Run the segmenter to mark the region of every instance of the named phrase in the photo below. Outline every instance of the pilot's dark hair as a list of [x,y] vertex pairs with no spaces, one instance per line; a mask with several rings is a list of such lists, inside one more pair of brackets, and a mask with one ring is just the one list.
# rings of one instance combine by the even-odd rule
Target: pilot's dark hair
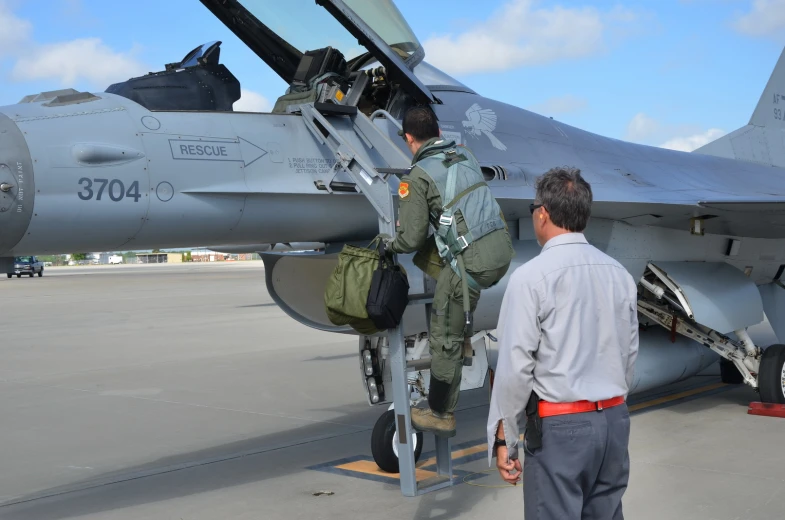
[[417,106],[407,110],[403,118],[402,127],[404,133],[409,133],[417,142],[424,142],[432,138],[439,137],[439,127],[437,117],[431,108],[427,106]]
[[564,166],[553,168],[540,177],[536,183],[536,194],[537,202],[543,205],[555,225],[570,232],[581,232],[585,229],[591,214],[593,196],[590,184],[584,180],[577,168]]

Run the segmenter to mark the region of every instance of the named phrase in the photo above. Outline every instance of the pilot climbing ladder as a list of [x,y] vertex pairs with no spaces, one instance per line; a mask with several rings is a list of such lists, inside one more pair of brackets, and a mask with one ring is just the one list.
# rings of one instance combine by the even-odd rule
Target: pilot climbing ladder
[[[298,106],[304,121],[318,142],[329,147],[337,160],[336,168],[341,168],[353,179],[355,187],[368,199],[378,214],[379,232],[395,237],[397,214],[393,194],[398,191],[400,180],[396,175],[405,172],[412,161],[379,128],[373,121],[376,117],[384,117],[400,129],[399,123],[387,112],[380,110],[368,118],[354,106],[349,106],[323,103],[309,103]],[[449,438],[435,436],[436,456],[436,477],[417,482],[415,470],[415,446],[413,440],[410,409],[410,393],[407,375],[407,366],[405,341],[402,322],[398,327],[387,331],[391,369],[401,491],[404,496],[415,496],[453,485],[451,443]],[[389,167],[376,167],[361,155],[344,137],[355,133],[368,150],[377,154]],[[432,294],[410,295],[409,305],[426,305],[426,312],[430,309]],[[331,180],[327,180],[321,188],[331,192],[334,186]]]

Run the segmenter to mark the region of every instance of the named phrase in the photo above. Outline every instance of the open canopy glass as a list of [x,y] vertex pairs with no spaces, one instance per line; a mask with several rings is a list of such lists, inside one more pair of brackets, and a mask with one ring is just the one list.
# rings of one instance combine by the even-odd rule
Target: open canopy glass
[[422,102],[434,102],[429,90],[411,70],[423,60],[424,51],[418,39],[392,0],[199,0],[288,83],[292,82],[304,53],[330,47],[339,50],[353,72],[376,60],[384,66],[388,75],[414,98]]
[[[330,46],[340,50],[348,62],[368,52],[329,12],[312,0],[287,0],[279,2],[271,2],[267,0],[238,0],[250,13],[300,53]],[[388,45],[406,60],[422,46],[394,3],[389,0],[344,0],[345,5],[352,10]]]

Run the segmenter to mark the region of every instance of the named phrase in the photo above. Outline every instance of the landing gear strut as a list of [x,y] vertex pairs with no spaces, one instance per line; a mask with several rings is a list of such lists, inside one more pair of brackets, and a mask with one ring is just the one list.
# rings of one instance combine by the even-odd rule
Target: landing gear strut
[[696,321],[696,318],[682,288],[664,272],[650,264],[639,282],[642,290],[639,292],[638,311],[649,320],[662,326],[673,334],[680,334],[708,347],[723,358],[720,362],[721,375],[724,383],[737,384],[743,382],[759,392],[761,403],[785,404],[785,345],[775,343],[764,350],[755,345],[744,328],[733,331],[735,338],[728,334],[722,334]]

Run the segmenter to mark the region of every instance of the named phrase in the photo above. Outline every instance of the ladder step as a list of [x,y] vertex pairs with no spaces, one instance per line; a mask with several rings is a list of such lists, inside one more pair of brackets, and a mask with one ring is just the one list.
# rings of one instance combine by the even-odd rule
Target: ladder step
[[452,478],[448,476],[443,476],[439,475],[425,479],[422,481],[418,482],[418,489],[417,491],[418,495],[422,495],[448,487],[452,486]]
[[409,296],[407,306],[414,305],[424,305],[433,304],[434,294],[413,294]]
[[415,371],[426,370],[430,369],[432,360],[429,358],[422,359],[412,360],[407,361],[407,369],[411,369]]
[[[343,192],[357,192],[356,185],[355,183],[333,181],[330,184],[330,188],[332,191]],[[323,180],[314,181],[316,188],[322,191],[328,191],[326,185]]]
[[323,114],[356,115],[358,110],[356,106],[349,106],[341,105],[330,103],[314,103],[314,108],[318,111]]

